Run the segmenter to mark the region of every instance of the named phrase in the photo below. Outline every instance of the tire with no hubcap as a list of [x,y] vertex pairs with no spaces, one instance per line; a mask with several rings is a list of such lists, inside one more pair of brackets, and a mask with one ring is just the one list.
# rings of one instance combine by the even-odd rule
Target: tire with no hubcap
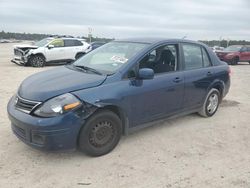
[[240,58],[236,57],[232,59],[231,64],[232,65],[237,65],[239,60],[239,59]]
[[216,89],[214,88],[209,91],[207,96],[202,107],[201,112],[200,110],[199,114],[204,117],[209,117],[213,116],[216,112],[218,108],[220,100],[220,92]]
[[75,60],[76,60],[85,55],[84,53],[78,53],[77,55],[76,53]]
[[100,110],[93,115],[87,120],[80,133],[79,136],[78,142],[80,150],[84,151],[87,154],[91,156],[99,156],[104,155],[108,153],[113,150],[118,143],[120,139],[122,130],[122,125],[121,121],[118,116],[114,113],[108,110]]
[[41,55],[35,55],[31,57],[30,60],[30,65],[34,67],[43,67],[44,66],[46,62],[45,63],[45,58]]

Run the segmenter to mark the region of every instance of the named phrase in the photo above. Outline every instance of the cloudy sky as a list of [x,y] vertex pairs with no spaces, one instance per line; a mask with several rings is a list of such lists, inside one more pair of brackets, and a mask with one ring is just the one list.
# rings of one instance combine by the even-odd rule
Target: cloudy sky
[[93,28],[93,36],[118,38],[131,37],[154,37],[181,38],[185,36],[190,39],[219,39],[220,37],[226,39],[241,39],[250,40],[250,0],[149,0],[68,0],[0,0],[0,30],[16,32],[44,33],[57,34],[66,34],[78,36],[86,36],[88,32],[88,28]]

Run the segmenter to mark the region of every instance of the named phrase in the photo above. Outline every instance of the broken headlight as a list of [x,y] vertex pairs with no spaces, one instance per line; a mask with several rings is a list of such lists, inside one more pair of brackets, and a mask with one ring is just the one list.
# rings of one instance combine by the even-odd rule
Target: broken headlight
[[67,93],[62,95],[61,95],[51,99],[43,103],[39,108],[35,110],[34,114],[41,117],[52,117],[57,116],[61,114],[63,114],[78,107],[82,104],[80,100],[73,95],[69,93]]

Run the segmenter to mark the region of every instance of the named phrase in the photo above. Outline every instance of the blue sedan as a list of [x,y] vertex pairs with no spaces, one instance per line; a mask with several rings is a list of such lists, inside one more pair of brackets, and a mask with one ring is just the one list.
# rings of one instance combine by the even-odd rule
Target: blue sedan
[[36,148],[48,150],[65,150],[77,148],[92,156],[99,156],[110,152],[118,143],[121,136],[144,127],[153,125],[156,120],[198,112],[202,117],[210,117],[215,114],[222,99],[228,93],[230,85],[230,69],[226,63],[220,61],[214,53],[204,44],[188,40],[168,39],[127,39],[113,41],[104,45],[80,58],[72,64],[38,73],[31,76],[24,80],[20,86],[17,93],[11,98],[8,104],[8,113],[12,129],[16,136],[29,145]]

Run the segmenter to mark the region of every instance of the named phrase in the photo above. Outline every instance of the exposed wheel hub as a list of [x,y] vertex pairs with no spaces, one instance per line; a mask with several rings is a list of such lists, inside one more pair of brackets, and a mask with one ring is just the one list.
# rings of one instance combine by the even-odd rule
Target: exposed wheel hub
[[92,128],[92,130],[89,139],[91,144],[96,147],[100,147],[105,145],[112,140],[112,139],[114,135],[114,130],[112,125],[111,122],[106,121],[102,121],[98,123]]

